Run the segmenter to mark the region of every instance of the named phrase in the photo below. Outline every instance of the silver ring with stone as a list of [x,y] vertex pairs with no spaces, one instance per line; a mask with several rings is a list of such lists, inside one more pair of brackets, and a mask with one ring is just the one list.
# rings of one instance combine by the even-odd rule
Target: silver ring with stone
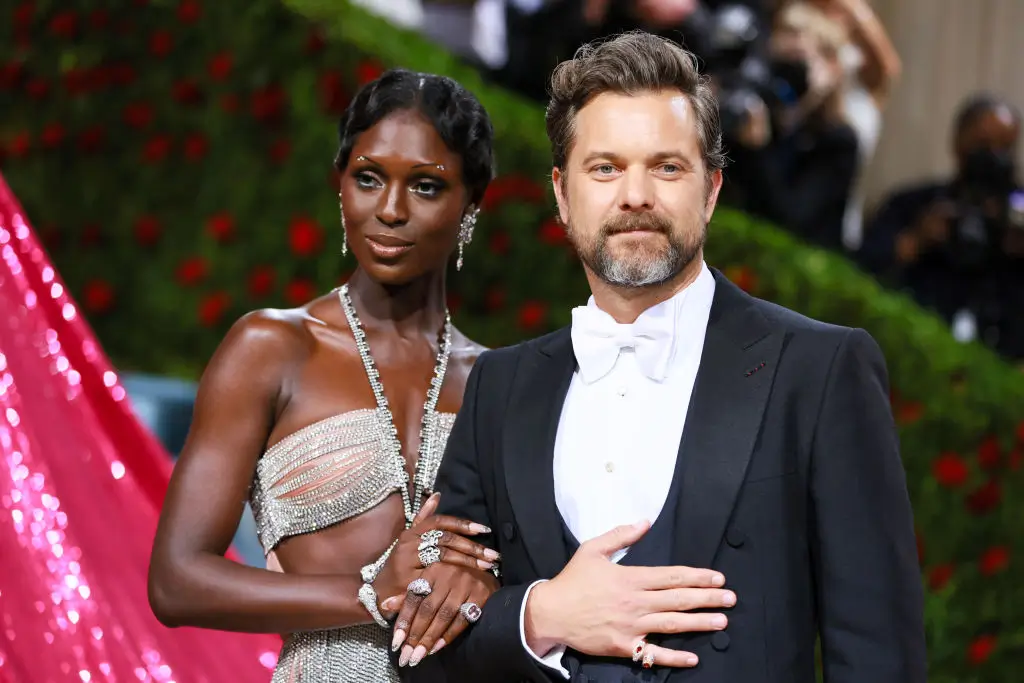
[[417,549],[421,551],[427,548],[433,547],[437,547],[440,540],[444,532],[434,529],[420,535],[421,541]]
[[421,578],[417,578],[408,584],[407,591],[413,594],[421,597],[425,597],[431,594],[432,588],[429,582],[425,579]]
[[424,568],[428,567],[433,564],[440,561],[441,557],[440,549],[436,546],[430,546],[419,550],[418,555],[420,562]]
[[481,608],[476,603],[470,602],[461,604],[459,611],[468,623],[472,624],[478,621],[482,614]]
[[642,667],[646,669],[652,668],[655,662],[655,657],[654,653],[650,650],[645,648],[642,660]]
[[632,653],[632,661],[638,663],[642,660],[647,646],[647,643],[645,639],[641,638],[637,642],[634,647]]

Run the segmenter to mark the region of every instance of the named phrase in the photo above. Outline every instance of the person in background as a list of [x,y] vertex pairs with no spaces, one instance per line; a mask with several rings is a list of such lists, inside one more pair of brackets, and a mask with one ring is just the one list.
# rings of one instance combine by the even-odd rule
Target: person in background
[[850,40],[841,50],[840,57],[845,72],[844,114],[857,136],[859,155],[857,179],[844,217],[843,243],[846,250],[855,251],[860,246],[863,230],[863,211],[864,199],[860,184],[866,168],[874,156],[882,126],[882,116],[890,94],[898,81],[902,70],[901,59],[885,28],[867,0],[815,0],[815,4],[830,17],[845,26]]
[[725,180],[730,187],[730,201],[739,207],[776,223],[815,245],[838,249],[841,245],[843,221],[858,165],[858,136],[845,117],[845,77],[840,55],[848,37],[845,28],[809,2],[799,1],[786,4],[777,14],[769,45],[775,98],[766,104],[761,100],[753,100],[745,125],[738,131],[729,150],[735,164]]
[[955,116],[952,139],[955,173],[951,179],[926,182],[894,191],[884,199],[867,229],[858,257],[865,267],[891,285],[908,291],[918,303],[936,312],[951,325],[955,337],[963,341],[979,340],[1010,358],[1024,359],[1024,241],[1024,199],[1015,159],[1020,145],[1022,118],[1019,110],[1003,98],[984,93],[966,99]]

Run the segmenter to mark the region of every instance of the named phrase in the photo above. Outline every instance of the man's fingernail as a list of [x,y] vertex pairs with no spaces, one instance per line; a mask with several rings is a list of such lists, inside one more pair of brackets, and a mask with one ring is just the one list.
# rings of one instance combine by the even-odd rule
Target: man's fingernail
[[437,641],[431,649],[429,654],[432,655],[441,649],[446,644],[443,638],[442,638]]
[[687,665],[691,666],[695,666],[698,662],[698,658],[694,655],[690,655],[685,660]]
[[731,591],[726,591],[723,596],[723,605],[728,606],[732,606],[736,604],[736,595]]
[[725,577],[720,574],[714,574],[711,580],[713,586],[721,586],[725,584]]
[[404,631],[400,629],[396,629],[393,634],[392,647],[392,652],[397,651],[404,641],[406,637],[406,635]]

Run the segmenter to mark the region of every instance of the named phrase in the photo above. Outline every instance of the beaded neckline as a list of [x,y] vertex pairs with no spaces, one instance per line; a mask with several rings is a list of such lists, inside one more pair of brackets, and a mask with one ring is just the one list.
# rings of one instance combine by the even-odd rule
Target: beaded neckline
[[353,335],[380,412],[386,417],[389,450],[396,480],[400,482],[403,504],[407,527],[411,525],[420,508],[423,495],[429,487],[426,481],[427,451],[436,422],[429,419],[435,411],[446,372],[451,349],[452,329],[450,314],[447,309],[433,376],[431,380],[423,410],[417,461],[413,479],[413,496],[409,490],[409,481],[397,428],[380,380],[363,328],[345,284],[338,289],[340,301]]

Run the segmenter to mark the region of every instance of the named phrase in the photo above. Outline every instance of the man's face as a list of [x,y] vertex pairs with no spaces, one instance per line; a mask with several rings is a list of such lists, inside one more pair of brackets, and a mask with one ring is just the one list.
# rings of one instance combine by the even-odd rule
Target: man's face
[[608,93],[597,96],[580,111],[575,122],[575,141],[563,169],[555,168],[552,175],[561,218],[586,268],[605,283],[625,287],[650,287],[670,281],[701,254],[708,224],[723,180],[719,170],[707,178],[697,134],[696,120],[688,98],[676,90],[630,96]]

